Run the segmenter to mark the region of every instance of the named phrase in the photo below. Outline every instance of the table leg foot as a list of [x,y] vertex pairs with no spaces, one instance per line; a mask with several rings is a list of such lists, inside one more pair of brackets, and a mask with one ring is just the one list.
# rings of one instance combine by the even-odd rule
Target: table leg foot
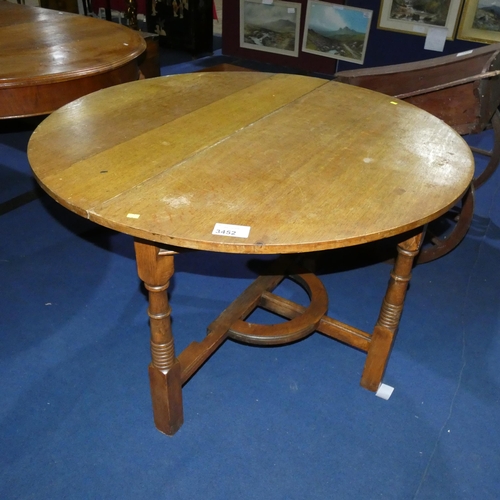
[[398,254],[391,275],[388,287],[382,305],[378,320],[373,331],[361,380],[361,384],[364,388],[376,392],[380,386],[394,341],[402,312],[407,289],[410,279],[414,259],[419,252],[424,232],[419,233],[398,244]]
[[149,367],[149,375],[154,419],[155,425],[158,430],[168,435],[174,435],[183,423],[181,372],[180,365],[177,360],[172,367],[164,372],[156,368],[151,364]]

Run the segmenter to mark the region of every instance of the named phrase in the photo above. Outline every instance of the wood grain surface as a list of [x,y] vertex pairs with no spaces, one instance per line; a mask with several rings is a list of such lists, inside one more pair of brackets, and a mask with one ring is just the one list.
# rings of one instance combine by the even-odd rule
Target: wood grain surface
[[77,98],[99,89],[138,79],[138,58],[146,48],[146,43],[141,35],[126,27],[98,19],[69,13],[0,1],[0,118],[8,118],[46,114]]
[[[446,212],[463,195],[472,180],[474,165],[469,147],[455,131],[435,117],[403,101],[364,89],[326,80],[294,75],[228,72],[190,74],[144,80],[102,90],[71,103],[52,114],[34,132],[27,152],[36,177],[44,189],[65,207],[104,226],[151,241],[174,246],[235,253],[291,253],[342,247],[385,238],[423,225]],[[249,237],[243,238],[211,234],[216,223],[250,226]]]

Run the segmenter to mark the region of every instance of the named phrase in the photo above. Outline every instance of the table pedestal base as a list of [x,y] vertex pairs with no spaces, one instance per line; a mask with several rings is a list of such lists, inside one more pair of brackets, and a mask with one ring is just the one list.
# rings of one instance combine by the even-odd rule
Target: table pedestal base
[[[167,289],[174,270],[173,260],[175,252],[162,249],[153,243],[137,240],[135,245],[138,273],[149,293],[149,308],[152,360],[149,371],[155,426],[163,433],[173,436],[183,423],[182,386],[220,346],[228,338],[252,344],[265,345],[278,345],[300,340],[315,331],[366,352],[367,356],[360,384],[370,391],[377,391],[381,383],[399,323],[414,260],[419,251],[423,233],[414,234],[398,245],[398,252],[377,322],[371,334],[355,328],[326,316],[328,301],[326,290],[321,282],[315,275],[305,272],[298,273],[260,276],[208,327],[206,337],[200,342],[193,342],[176,358],[170,320],[170,308],[167,295]],[[305,288],[310,298],[309,306],[305,307],[271,293],[286,276]],[[290,320],[276,325],[259,325],[244,321],[258,306]]]

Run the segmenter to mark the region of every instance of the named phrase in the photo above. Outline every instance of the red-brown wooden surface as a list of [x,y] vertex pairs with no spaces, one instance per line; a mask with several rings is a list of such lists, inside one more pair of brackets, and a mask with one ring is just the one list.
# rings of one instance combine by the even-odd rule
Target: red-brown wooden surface
[[61,106],[95,90],[138,79],[138,59],[147,46],[142,36],[126,27],[89,17],[0,1],[0,119],[48,114]]

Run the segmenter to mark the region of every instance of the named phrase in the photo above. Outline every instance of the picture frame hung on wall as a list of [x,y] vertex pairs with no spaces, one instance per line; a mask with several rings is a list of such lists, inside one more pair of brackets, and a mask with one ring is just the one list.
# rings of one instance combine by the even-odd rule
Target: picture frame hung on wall
[[359,64],[363,64],[367,45],[373,11],[364,9],[329,3],[318,0],[308,0],[302,49],[303,52]]
[[300,25],[301,13],[301,4],[296,2],[261,0],[240,0],[240,47],[255,50],[290,56],[298,58],[299,48]]
[[410,34],[425,36],[430,28],[447,28],[446,39],[450,40],[454,39],[463,0],[382,0],[379,16],[378,24],[378,28]]
[[458,30],[457,37],[458,39],[485,43],[493,43],[500,42],[500,1],[496,0],[466,0],[464,6]]

